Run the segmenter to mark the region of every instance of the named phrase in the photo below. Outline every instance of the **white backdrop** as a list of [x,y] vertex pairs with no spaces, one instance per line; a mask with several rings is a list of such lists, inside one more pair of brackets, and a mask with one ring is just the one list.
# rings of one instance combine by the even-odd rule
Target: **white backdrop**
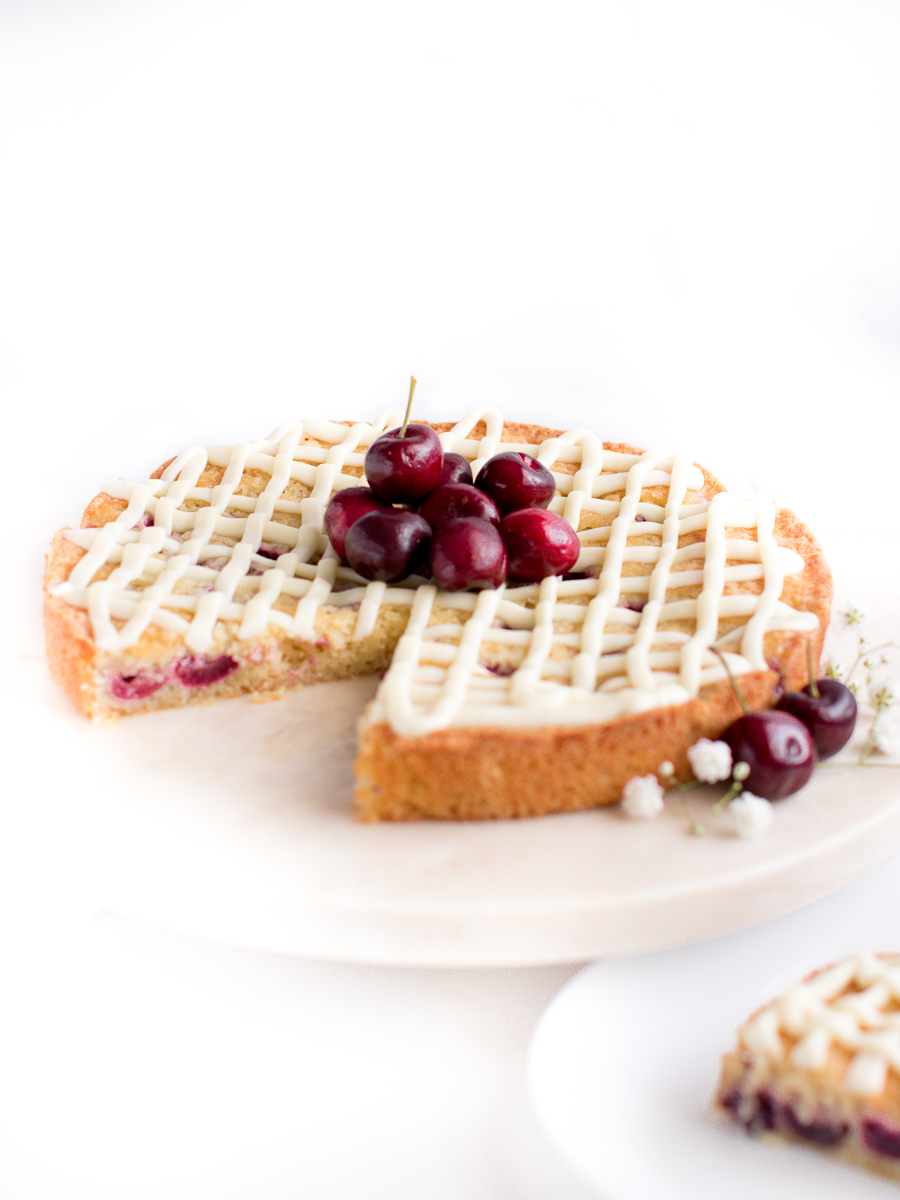
[[[40,806],[66,791],[66,764],[41,737],[41,712],[58,701],[44,674],[37,593],[45,543],[111,476],[141,477],[183,446],[259,437],[290,416],[368,417],[402,401],[413,372],[420,416],[448,420],[486,402],[520,418],[563,427],[587,423],[609,440],[688,447],[735,491],[757,488],[796,508],[821,535],[845,597],[864,576],[894,598],[900,588],[895,492],[900,354],[900,13],[891,0],[637,0],[631,3],[318,3],[276,0],[0,0],[0,388],[7,416],[4,642],[6,753],[4,911],[16,953],[15,1064],[4,1101],[19,1120],[5,1157],[13,1200],[160,1195],[165,1180],[182,1179],[180,1196],[353,1196],[374,1173],[387,1196],[521,1197],[531,1193],[480,1144],[477,1170],[422,1129],[443,1119],[403,1089],[389,1093],[409,1136],[391,1143],[390,1122],[380,1126],[379,1155],[332,1174],[256,1129],[246,1161],[268,1154],[267,1183],[231,1158],[240,1120],[220,1142],[176,1136],[157,1117],[179,1091],[178,1061],[196,1082],[208,1067],[186,1051],[201,1029],[204,998],[249,978],[232,1077],[266,1092],[266,1112],[294,1112],[294,1091],[287,1075],[256,1077],[246,1032],[289,1001],[267,958],[237,951],[226,961],[126,925],[91,921],[91,890]],[[453,1026],[458,1051],[424,1073],[415,1087],[520,1101],[524,1033],[566,973],[435,974],[433,986],[483,1015],[506,1003],[517,1038]],[[99,996],[133,959],[172,1000],[161,1018],[140,987],[124,991],[127,1034],[96,1037],[100,1079],[152,1018],[163,1020],[174,1076],[121,1075],[138,1131],[111,1160],[86,1136],[119,1110],[91,1080],[93,1063],[65,1057],[78,1038],[67,1003],[63,952],[75,955],[86,996]],[[536,1195],[580,1196],[579,1185],[548,1159],[534,1174]],[[442,1012],[404,976],[402,1010],[445,1030]],[[371,995],[371,977],[331,967],[328,995]],[[80,1165],[33,1168],[59,1141],[65,1123]],[[304,1047],[285,1052],[292,1071],[325,1085],[328,1054],[309,1067]],[[72,1105],[42,1108],[19,1103],[38,1077]],[[409,1071],[415,1058],[379,1000],[382,1029]],[[293,983],[311,1005],[310,964],[293,964]],[[37,1077],[29,1064],[42,1055],[60,1072]],[[513,1145],[535,1144],[523,1115]],[[214,1100],[198,1083],[197,1107]]]

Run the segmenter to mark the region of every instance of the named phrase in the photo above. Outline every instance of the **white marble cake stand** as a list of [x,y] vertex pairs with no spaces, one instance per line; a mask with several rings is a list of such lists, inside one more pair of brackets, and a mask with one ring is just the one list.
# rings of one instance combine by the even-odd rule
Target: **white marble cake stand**
[[[535,964],[638,953],[732,930],[794,909],[856,878],[900,849],[900,770],[845,767],[822,768],[803,792],[778,806],[774,827],[760,840],[738,839],[724,817],[702,838],[688,836],[676,803],[654,822],[632,822],[615,811],[596,811],[521,822],[360,825],[352,820],[350,801],[355,724],[374,682],[365,679],[324,685],[271,704],[237,702],[137,716],[108,727],[91,728],[58,698],[55,747],[64,754],[75,793],[67,798],[101,906],[121,914],[227,942],[292,953],[363,962],[449,966]],[[688,801],[702,816],[714,792]]]

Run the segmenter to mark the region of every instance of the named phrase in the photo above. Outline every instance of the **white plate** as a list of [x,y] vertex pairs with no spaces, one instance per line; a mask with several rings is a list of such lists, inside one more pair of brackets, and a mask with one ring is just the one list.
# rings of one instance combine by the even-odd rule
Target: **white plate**
[[735,1027],[760,1004],[812,969],[861,948],[900,949],[900,873],[896,859],[845,889],[798,912],[723,938],[638,959],[594,964],[579,974],[553,1001],[535,1031],[530,1052],[530,1083],[539,1118],[566,1159],[609,1200],[757,1200],[762,1197],[827,1200],[879,1200],[897,1196],[897,1184],[831,1160],[804,1146],[774,1146],[756,1142],[711,1112],[709,1104],[716,1083],[720,1056],[733,1045]]
[[[65,759],[69,786],[57,809],[66,809],[79,845],[72,853],[88,861],[98,903],[112,911],[187,932],[253,947],[356,961],[429,965],[502,965],[550,963],[648,951],[754,923],[816,899],[878,864],[900,846],[900,772],[840,767],[822,770],[805,790],[779,806],[772,831],[758,840],[738,839],[724,817],[704,838],[690,837],[676,803],[654,822],[633,822],[610,810],[515,822],[360,825],[352,819],[351,794],[356,721],[375,683],[369,678],[323,685],[267,705],[238,701],[131,717],[111,726],[92,728],[54,695],[54,752]],[[689,802],[703,812],[711,798],[697,795]]]

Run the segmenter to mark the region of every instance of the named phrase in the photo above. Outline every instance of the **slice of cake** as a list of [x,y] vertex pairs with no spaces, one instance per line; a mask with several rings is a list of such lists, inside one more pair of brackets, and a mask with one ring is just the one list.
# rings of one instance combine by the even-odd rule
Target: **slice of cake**
[[457,424],[434,424],[444,451],[465,457],[475,473],[501,450],[528,453],[551,471],[557,490],[548,507],[576,529],[582,550],[569,575],[472,591],[441,591],[424,575],[389,583],[368,581],[341,562],[324,533],[324,509],[335,492],[362,483],[366,449],[402,414],[387,411],[372,425],[309,420],[287,423],[257,442],[187,450],[139,483],[116,481],[89,503],[79,529],[59,532],[48,555],[45,613],[50,668],[75,704],[94,720],[235,696],[272,697],[289,688],[371,672],[387,672],[362,726],[355,800],[362,819],[513,817],[617,803],[624,783],[670,759],[679,778],[688,779],[687,748],[701,737],[716,738],[740,712],[717,651],[724,653],[752,708],[763,708],[807,681],[807,644],[818,658],[830,610],[831,579],[817,542],[796,516],[759,497],[736,498],[688,455],[602,442],[594,433],[506,423],[495,409],[474,411]]
[[716,1103],[727,1115],[753,1135],[804,1142],[851,1162],[900,1178],[900,954],[860,953],[814,973],[753,1014],[739,1030],[736,1050],[724,1056]]

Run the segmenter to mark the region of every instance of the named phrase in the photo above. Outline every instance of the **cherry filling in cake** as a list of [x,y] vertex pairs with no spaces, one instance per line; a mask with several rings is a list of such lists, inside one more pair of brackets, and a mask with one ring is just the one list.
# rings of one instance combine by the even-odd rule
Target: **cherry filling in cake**
[[814,973],[756,1012],[738,1031],[738,1047],[724,1057],[716,1104],[749,1134],[805,1142],[849,1161],[900,1177],[900,955],[862,953]]
[[227,654],[210,659],[202,657],[187,656],[174,662],[167,671],[153,670],[139,670],[132,674],[114,673],[108,678],[108,691],[115,699],[127,702],[135,702],[144,700],[155,694],[169,681],[190,689],[207,687],[226,679],[238,669],[239,663]]
[[155,694],[167,682],[168,674],[164,672],[149,670],[139,670],[132,674],[116,673],[109,677],[108,688],[110,695],[116,699],[127,702],[134,702],[144,700]]
[[140,482],[113,481],[86,507],[81,528],[60,531],[48,556],[45,608],[50,668],[80,710],[96,720],[240,695],[269,696],[322,681],[385,672],[374,701],[362,718],[355,804],[362,820],[530,816],[618,803],[625,782],[671,761],[677,781],[691,778],[687,750],[699,737],[716,738],[741,714],[725,671],[734,673],[751,710],[769,709],[780,681],[794,692],[809,683],[808,646],[817,660],[828,618],[831,590],[828,570],[814,537],[797,517],[760,497],[734,497],[687,453],[605,443],[591,430],[562,431],[504,421],[497,411],[483,408],[454,423],[401,425],[395,411],[372,422],[288,421],[266,438],[234,445],[190,448]]

